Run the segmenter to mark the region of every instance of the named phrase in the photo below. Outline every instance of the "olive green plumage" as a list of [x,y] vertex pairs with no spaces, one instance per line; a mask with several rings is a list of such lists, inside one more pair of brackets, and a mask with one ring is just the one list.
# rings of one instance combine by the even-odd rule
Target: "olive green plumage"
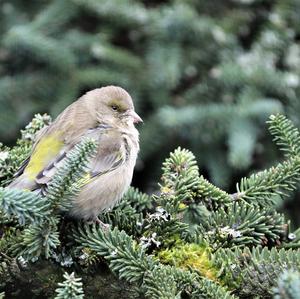
[[130,185],[139,149],[139,134],[134,124],[142,121],[135,111],[131,97],[124,89],[114,86],[109,86],[90,91],[69,106],[58,116],[54,122],[39,133],[33,147],[30,157],[25,161],[16,175],[16,179],[8,187],[31,190],[47,190],[47,186],[59,167],[63,164],[67,153],[85,137],[93,138],[98,144],[96,153],[88,165],[87,182],[74,200],[73,206],[69,213],[72,216],[85,219],[97,219],[98,214],[115,205]]

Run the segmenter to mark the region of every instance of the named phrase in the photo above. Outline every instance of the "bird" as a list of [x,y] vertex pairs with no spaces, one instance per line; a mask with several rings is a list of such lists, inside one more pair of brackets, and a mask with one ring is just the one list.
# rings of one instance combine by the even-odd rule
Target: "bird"
[[128,92],[119,86],[107,86],[89,91],[67,107],[51,124],[40,131],[36,138],[29,156],[23,163],[15,175],[14,179],[8,187],[32,191],[46,190],[49,184],[59,168],[64,162],[68,152],[85,138],[91,138],[97,142],[96,152],[89,162],[87,169],[89,178],[72,202],[72,206],[67,214],[73,218],[102,223],[97,216],[115,206],[130,186],[139,150],[139,132],[134,125],[143,121],[135,111],[133,101]]

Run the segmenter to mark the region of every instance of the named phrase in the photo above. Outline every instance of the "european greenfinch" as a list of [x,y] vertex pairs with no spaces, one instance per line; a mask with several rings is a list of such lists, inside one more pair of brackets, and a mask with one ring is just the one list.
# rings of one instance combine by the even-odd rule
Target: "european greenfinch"
[[52,124],[42,130],[35,141],[30,157],[25,161],[17,173],[16,178],[8,187],[13,188],[32,190],[47,190],[47,186],[51,181],[57,170],[63,164],[67,153],[84,138],[88,137],[97,141],[98,147],[95,155],[91,160],[88,167],[88,180],[74,200],[69,215],[86,220],[97,220],[100,213],[114,206],[121,198],[130,185],[139,149],[139,134],[134,124],[143,121],[135,111],[131,96],[122,88],[115,86],[108,86],[90,91],[65,109]]

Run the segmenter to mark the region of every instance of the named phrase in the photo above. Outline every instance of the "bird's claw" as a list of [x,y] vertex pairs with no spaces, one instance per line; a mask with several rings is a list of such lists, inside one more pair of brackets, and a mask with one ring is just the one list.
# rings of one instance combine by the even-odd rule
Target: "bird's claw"
[[97,217],[93,219],[88,221],[87,223],[90,224],[99,224],[99,225],[104,232],[108,232],[108,231],[110,227],[110,225],[108,224],[103,223],[98,217]]

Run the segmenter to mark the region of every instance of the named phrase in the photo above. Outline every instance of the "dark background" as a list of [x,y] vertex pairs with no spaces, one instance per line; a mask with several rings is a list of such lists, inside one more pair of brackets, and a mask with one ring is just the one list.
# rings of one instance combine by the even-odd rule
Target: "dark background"
[[[287,115],[299,128],[300,116],[299,85],[300,61],[300,2],[296,0],[274,1],[245,0],[225,1],[221,0],[151,1],[117,0],[103,1],[91,0],[21,1],[0,1],[0,139],[4,144],[13,145],[22,127],[31,120],[35,113],[48,113],[54,117],[79,96],[90,89],[113,84],[122,86],[132,95],[138,112],[145,121],[139,128],[141,135],[141,150],[133,184],[146,192],[156,191],[162,162],[172,150],[179,146],[192,150],[197,157],[202,174],[218,186],[234,193],[235,184],[242,177],[277,163],[283,158],[272,141],[265,122],[270,114],[279,112]],[[297,192],[285,204],[285,210],[293,215],[294,223],[300,224]]]

